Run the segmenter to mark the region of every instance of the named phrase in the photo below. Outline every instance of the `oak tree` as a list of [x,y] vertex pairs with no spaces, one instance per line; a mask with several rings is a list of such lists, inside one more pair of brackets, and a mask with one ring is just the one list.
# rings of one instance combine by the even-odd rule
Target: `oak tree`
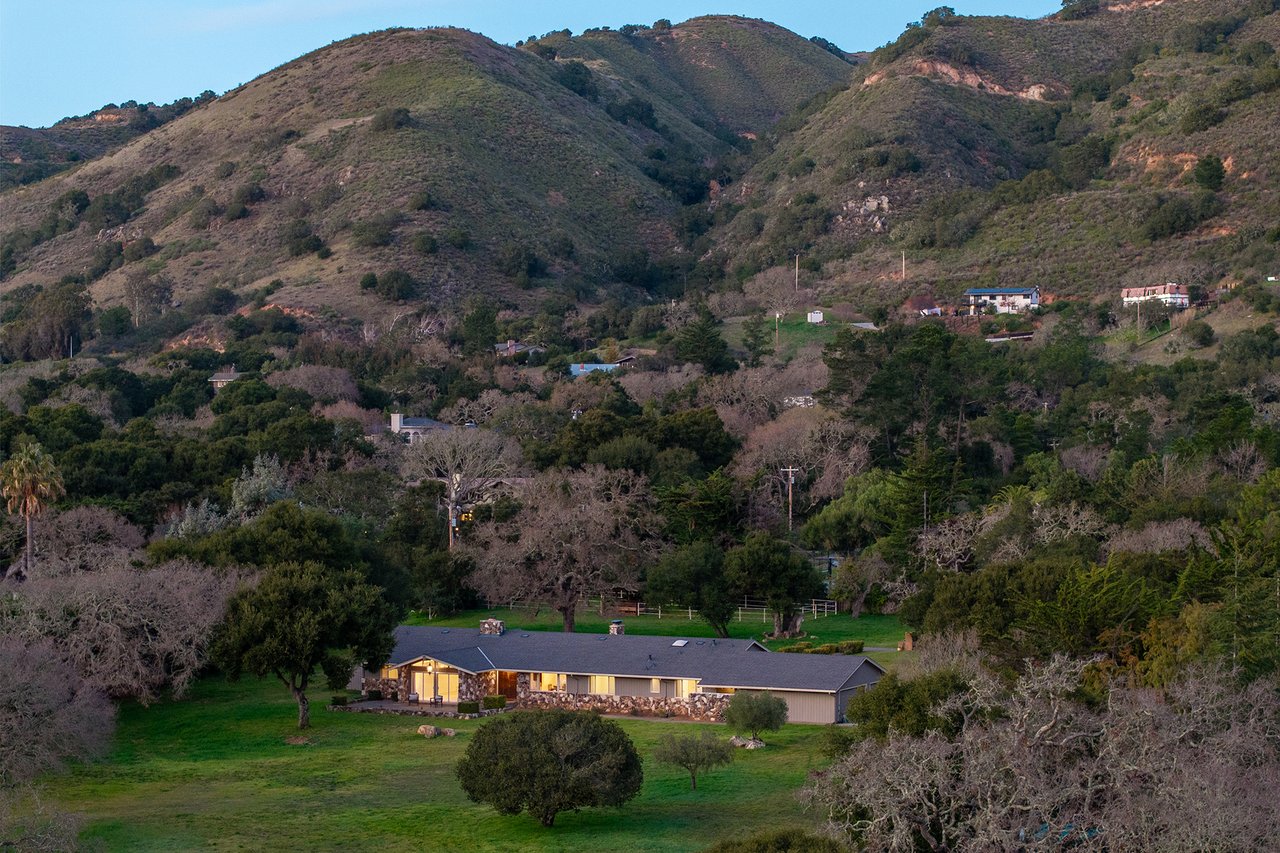
[[278,564],[267,570],[256,587],[241,590],[230,604],[227,617],[212,645],[212,659],[233,681],[246,671],[261,678],[272,674],[288,688],[298,703],[298,727],[309,728],[309,702],[306,693],[316,669],[321,669],[332,689],[339,689],[348,681],[355,665],[363,663],[379,664],[389,657],[397,614],[385,600],[381,589],[366,582],[359,572],[331,568],[315,562]]
[[465,793],[474,802],[492,805],[501,814],[514,815],[526,810],[544,826],[551,827],[558,813],[585,807],[620,806],[638,794],[644,779],[641,760],[629,737],[617,722],[605,719],[593,713],[552,709],[514,712],[497,717],[477,730],[455,770]]

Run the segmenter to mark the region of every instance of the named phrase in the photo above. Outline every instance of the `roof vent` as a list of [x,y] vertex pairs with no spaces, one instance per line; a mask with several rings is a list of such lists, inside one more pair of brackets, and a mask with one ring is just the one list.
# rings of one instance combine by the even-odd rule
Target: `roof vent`
[[531,635],[527,633],[522,633],[520,636],[524,638],[527,638]]
[[445,629],[441,629],[441,634],[445,634],[449,633],[450,629],[446,628]]
[[681,639],[673,642],[672,645],[674,647],[683,647],[687,645],[688,641],[689,640]]
[[704,645],[705,643],[705,641],[699,640],[695,642],[698,645]]

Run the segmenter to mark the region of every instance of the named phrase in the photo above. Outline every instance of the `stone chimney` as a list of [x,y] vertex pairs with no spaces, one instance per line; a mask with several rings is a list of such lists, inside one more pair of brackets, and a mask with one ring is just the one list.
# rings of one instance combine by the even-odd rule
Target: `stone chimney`
[[513,339],[508,339],[506,344],[507,350],[507,354],[510,356],[514,356],[516,353],[516,341]]
[[480,622],[480,635],[494,635],[499,636],[505,633],[505,623],[501,620],[493,618],[486,618]]
[[625,635],[625,628],[623,620],[619,619],[616,619],[611,621],[609,628],[609,635]]
[[403,415],[400,413],[392,413],[390,416],[390,431],[394,433],[398,433],[401,431],[403,422]]

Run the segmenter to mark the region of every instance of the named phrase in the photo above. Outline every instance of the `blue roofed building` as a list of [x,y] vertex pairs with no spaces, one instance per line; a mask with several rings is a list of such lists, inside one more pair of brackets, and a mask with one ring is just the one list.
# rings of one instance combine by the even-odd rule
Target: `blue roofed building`
[[618,369],[621,365],[617,363],[574,363],[569,366],[570,374],[575,378],[594,372],[610,372]]

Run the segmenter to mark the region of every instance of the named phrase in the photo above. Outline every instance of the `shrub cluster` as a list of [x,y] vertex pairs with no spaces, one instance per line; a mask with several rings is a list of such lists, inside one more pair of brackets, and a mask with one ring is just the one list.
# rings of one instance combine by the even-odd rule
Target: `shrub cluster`
[[832,643],[828,643],[815,646],[809,642],[801,642],[777,649],[778,652],[815,654],[829,655],[836,654],[860,654],[864,648],[864,640],[849,640]]

